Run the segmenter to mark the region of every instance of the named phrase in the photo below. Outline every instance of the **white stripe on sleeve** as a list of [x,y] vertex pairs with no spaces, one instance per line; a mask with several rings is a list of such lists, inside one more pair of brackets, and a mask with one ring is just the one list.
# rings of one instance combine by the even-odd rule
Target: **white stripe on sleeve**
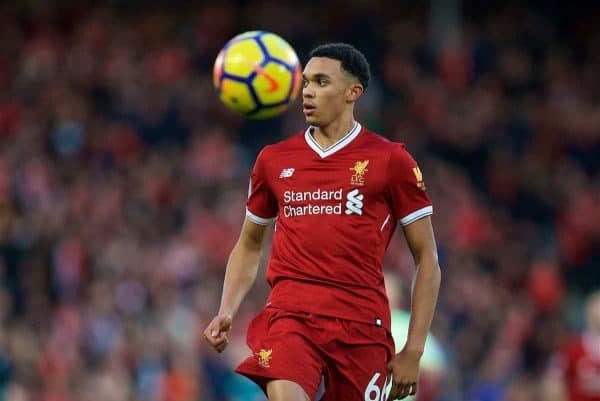
[[257,224],[262,225],[268,225],[272,223],[276,220],[276,217],[268,218],[266,218],[260,217],[254,214],[247,209],[246,210],[246,217],[251,221]]
[[401,226],[405,226],[413,222],[429,215],[433,215],[433,207],[430,205],[423,208],[417,210],[407,215],[400,219],[399,219]]

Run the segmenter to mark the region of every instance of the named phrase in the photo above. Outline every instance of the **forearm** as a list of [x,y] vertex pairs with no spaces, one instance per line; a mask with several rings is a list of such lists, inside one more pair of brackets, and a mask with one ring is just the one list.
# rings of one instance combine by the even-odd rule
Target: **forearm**
[[406,350],[422,354],[425,346],[425,342],[431,325],[437,301],[441,277],[441,274],[436,255],[432,253],[424,256],[418,262],[412,288],[411,316],[407,341],[405,348]]
[[226,315],[235,316],[240,305],[255,281],[257,275],[261,252],[261,248],[249,248],[238,242],[231,252],[227,265],[219,313],[221,315]]

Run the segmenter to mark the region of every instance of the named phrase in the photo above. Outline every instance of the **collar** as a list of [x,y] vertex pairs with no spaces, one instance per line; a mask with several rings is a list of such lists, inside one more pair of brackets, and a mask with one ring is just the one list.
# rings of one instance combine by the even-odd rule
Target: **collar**
[[345,147],[349,144],[360,134],[362,127],[360,123],[356,122],[355,123],[354,127],[345,135],[335,143],[324,149],[317,142],[312,135],[311,130],[315,127],[309,126],[305,132],[305,139],[309,147],[318,154],[321,158],[325,158],[335,153]]

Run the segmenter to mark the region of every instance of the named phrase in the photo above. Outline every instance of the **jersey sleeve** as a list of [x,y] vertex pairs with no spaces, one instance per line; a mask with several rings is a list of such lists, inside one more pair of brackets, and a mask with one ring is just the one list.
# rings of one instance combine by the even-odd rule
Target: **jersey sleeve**
[[265,163],[265,150],[263,149],[259,154],[254,165],[250,178],[246,208],[246,217],[254,223],[262,225],[268,225],[275,221],[277,213],[277,201],[268,183],[268,178],[266,174]]
[[406,150],[403,145],[398,144],[392,151],[389,162],[388,169],[388,175],[389,195],[392,213],[403,227],[419,219],[432,214],[433,212],[432,202],[427,194],[422,174],[416,162],[413,158]]

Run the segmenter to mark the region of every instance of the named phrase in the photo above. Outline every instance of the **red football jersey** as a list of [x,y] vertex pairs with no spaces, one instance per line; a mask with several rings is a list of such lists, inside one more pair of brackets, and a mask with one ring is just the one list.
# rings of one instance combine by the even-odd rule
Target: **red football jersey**
[[272,288],[267,304],[281,308],[371,323],[390,329],[390,314],[388,301],[385,291],[382,263],[383,256],[398,222],[404,226],[432,213],[432,207],[418,166],[402,144],[392,142],[363,128],[357,122],[353,129],[335,144],[324,150],[314,139],[310,128],[279,143],[265,147],[256,160],[251,176],[246,217],[257,224],[269,224],[276,221],[272,248],[267,270],[267,280]]
[[569,401],[600,401],[600,336],[588,333],[578,337],[566,345],[558,354],[553,362],[552,368],[557,370],[565,383]]

